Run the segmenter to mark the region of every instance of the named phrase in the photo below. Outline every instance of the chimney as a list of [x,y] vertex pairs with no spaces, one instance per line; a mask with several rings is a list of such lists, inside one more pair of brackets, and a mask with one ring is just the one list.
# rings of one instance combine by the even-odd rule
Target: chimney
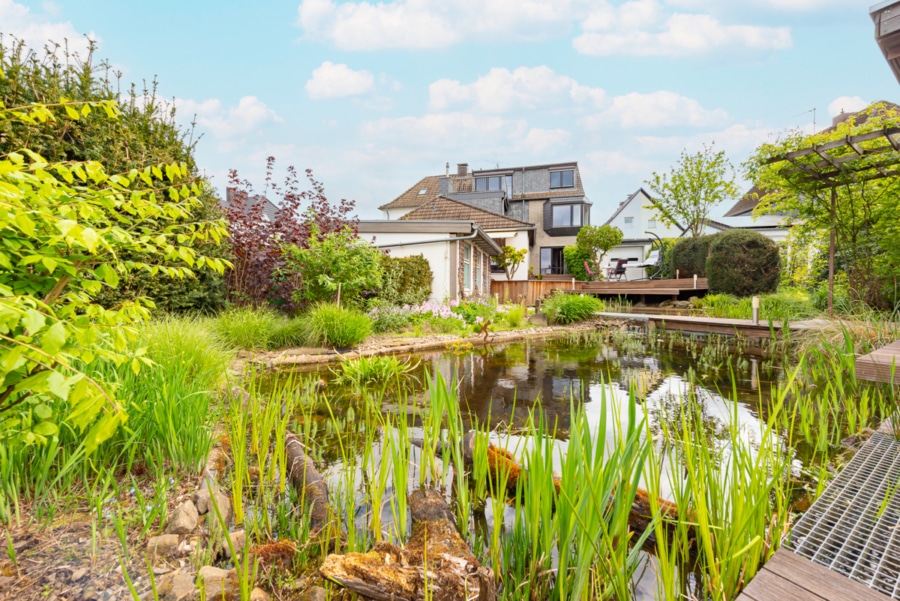
[[468,175],[468,164],[466,163],[459,163],[457,166],[457,173],[458,177],[464,177]]
[[449,177],[449,162],[446,162],[445,167],[445,177]]
[[840,113],[833,118],[832,126],[836,126],[841,123],[847,120],[853,113],[845,113],[843,108]]

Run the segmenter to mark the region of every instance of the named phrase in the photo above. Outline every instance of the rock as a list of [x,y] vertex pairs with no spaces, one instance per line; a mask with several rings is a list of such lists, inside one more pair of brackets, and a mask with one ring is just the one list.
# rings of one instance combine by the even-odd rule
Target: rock
[[642,302],[638,302],[633,305],[633,307],[638,308],[647,306],[646,303]]
[[667,308],[673,306],[673,301],[669,300],[662,301],[664,302],[659,303],[659,307],[662,308]]
[[547,315],[544,313],[536,313],[527,319],[530,324],[541,325],[546,326],[548,323]]
[[270,597],[269,594],[259,587],[255,587],[251,592],[249,597],[250,601],[270,601]]
[[174,557],[178,552],[178,548],[180,541],[180,536],[177,534],[163,534],[163,535],[151,537],[148,541],[147,546],[147,553],[152,557]]
[[13,584],[16,578],[5,576],[0,576],[0,591],[11,590]]
[[[238,555],[242,554],[246,544],[246,535],[245,530],[238,530],[233,532],[229,535],[231,540],[232,545],[235,551]],[[231,560],[231,547],[225,543],[224,548],[225,556]]]
[[70,582],[76,582],[84,578],[87,573],[87,568],[81,568],[74,571],[73,572],[70,578]]
[[196,527],[199,520],[199,515],[195,506],[189,499],[177,507],[169,517],[167,521],[166,534],[190,534]]
[[314,586],[307,590],[300,596],[299,601],[327,601],[327,591],[323,588],[318,586]]
[[180,571],[163,576],[158,583],[157,590],[159,599],[163,601],[187,601],[194,598],[196,592],[194,582],[194,578],[191,573]]
[[232,506],[230,497],[222,492],[217,488],[204,487],[194,493],[193,500],[200,515],[211,514],[207,519],[208,526],[217,520],[213,503],[214,498],[223,519],[226,525],[230,523],[232,516]]
[[94,588],[92,584],[88,584],[83,590],[82,595],[82,601],[98,601],[100,596],[99,591]]
[[226,570],[210,566],[205,566],[200,569],[199,574],[207,599],[222,598],[220,597],[231,598],[237,593],[239,594],[238,578],[235,570]]

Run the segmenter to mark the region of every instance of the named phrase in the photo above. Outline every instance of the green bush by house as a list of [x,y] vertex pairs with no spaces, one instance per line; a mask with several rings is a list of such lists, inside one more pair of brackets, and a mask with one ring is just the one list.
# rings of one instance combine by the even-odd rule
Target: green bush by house
[[779,250],[776,243],[762,234],[748,230],[732,230],[716,234],[709,246],[706,274],[708,278],[710,294],[730,294],[740,297],[775,292],[779,283],[781,267]]
[[[592,261],[591,252],[576,245],[570,245],[563,248],[563,253],[567,271],[579,281],[588,281],[595,278],[588,273],[584,265],[586,261],[590,265]],[[600,266],[592,266],[592,271],[598,272]]]
[[710,244],[717,235],[708,235],[704,236],[680,238],[671,249],[673,276],[676,270],[681,277],[691,278],[694,274],[700,277],[707,277],[707,260]]
[[417,305],[427,300],[431,294],[432,288],[433,274],[428,261],[422,254],[405,257],[392,257],[388,255],[381,256],[382,280],[382,286],[377,298],[392,305]]

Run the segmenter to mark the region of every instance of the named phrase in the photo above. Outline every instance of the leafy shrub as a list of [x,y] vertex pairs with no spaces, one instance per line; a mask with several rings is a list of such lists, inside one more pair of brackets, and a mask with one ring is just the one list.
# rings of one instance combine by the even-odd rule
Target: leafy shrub
[[680,276],[690,278],[695,274],[699,277],[707,277],[707,261],[710,245],[717,234],[702,236],[681,238],[675,243],[672,249],[672,261],[673,277],[676,270]]
[[[586,272],[584,262],[592,263],[592,256],[589,250],[584,249],[576,245],[571,245],[564,247],[563,252],[567,271],[579,281],[588,281],[595,278]],[[598,266],[592,266],[592,270],[596,273],[599,273]]]
[[762,234],[748,230],[731,230],[716,234],[709,246],[709,253],[707,263],[707,274],[710,293],[726,293],[741,297],[774,292],[777,288],[780,278],[780,252],[777,244]]
[[413,320],[413,311],[407,306],[401,307],[379,302],[370,303],[370,308],[367,314],[371,320],[374,333],[397,332],[402,331],[411,325]]
[[226,273],[226,283],[230,301],[239,304],[268,305],[290,313],[295,308],[294,289],[298,281],[285,271],[285,249],[289,247],[306,248],[314,237],[350,228],[355,231],[358,220],[350,217],[356,202],[342,199],[338,205],[331,204],[326,197],[323,184],[315,179],[311,170],[304,171],[310,189],[301,191],[300,177],[294,167],[288,167],[283,185],[278,185],[274,178],[275,158],[268,157],[265,180],[267,193],[276,198],[273,202],[278,208],[274,219],[267,218],[264,212],[266,198],[255,194],[249,181],[241,179],[236,171],[229,171],[228,185],[231,202],[226,211],[229,227],[233,269]]
[[664,251],[662,269],[659,275],[660,278],[665,279],[670,279],[675,277],[674,258],[674,247],[678,240],[674,238],[663,238],[662,241]]
[[366,314],[356,309],[342,307],[329,303],[321,303],[314,306],[305,314],[301,318],[310,341],[340,348],[355,346],[364,340],[372,331],[372,322]]
[[452,312],[460,316],[469,325],[495,319],[496,309],[493,301],[482,297],[460,302],[458,305],[452,307]]
[[378,293],[378,298],[387,303],[397,305],[410,305],[422,303],[428,299],[432,290],[433,274],[428,261],[421,254],[407,257],[392,257],[388,255],[382,255],[380,260],[383,274],[382,279],[382,285]]
[[604,310],[604,302],[592,296],[580,294],[571,294],[558,290],[544,302],[544,309],[551,323],[566,324],[591,318],[594,313]]
[[272,333],[281,327],[286,320],[271,310],[247,306],[234,308],[223,312],[212,320],[212,328],[222,341],[229,346],[246,350],[268,350],[271,346]]
[[308,247],[292,245],[285,247],[285,272],[291,280],[298,281],[291,296],[296,303],[305,306],[334,300],[340,289],[340,303],[361,308],[364,293],[377,291],[382,285],[381,252],[370,244],[359,238],[354,230],[348,226],[337,232],[319,234],[318,226],[314,224],[310,228]]
[[519,327],[523,324],[525,319],[526,309],[524,305],[518,304],[507,309],[503,316],[504,319],[509,326],[514,328]]

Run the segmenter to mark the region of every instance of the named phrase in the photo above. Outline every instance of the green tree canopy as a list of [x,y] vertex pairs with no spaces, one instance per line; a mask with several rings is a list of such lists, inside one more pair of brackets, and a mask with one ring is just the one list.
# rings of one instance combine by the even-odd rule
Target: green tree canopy
[[[104,111],[87,111],[75,118],[26,123],[10,119],[0,121],[0,153],[27,147],[50,163],[94,161],[101,163],[108,174],[123,173],[155,165],[177,163],[185,165],[192,179],[198,179],[194,156],[197,141],[190,132],[176,126],[174,105],[157,97],[155,82],[141,91],[132,86],[121,94],[119,76],[106,62],[95,62],[93,42],[86,56],[70,54],[50,43],[43,52],[33,51],[20,41],[0,35],[0,102],[8,108],[36,104],[53,105],[66,100],[78,103],[104,103],[114,107],[118,117],[111,120]],[[178,281],[153,277],[141,271],[123,274],[119,285],[101,291],[97,300],[109,307],[142,296],[150,297],[163,310],[216,309],[225,301],[224,280],[220,274],[205,270]],[[217,199],[210,186],[200,185],[199,205],[191,211],[193,218],[215,221],[220,215]],[[195,242],[197,251],[208,256],[227,257],[228,246],[211,241]],[[164,229],[176,217],[163,214],[144,223],[144,227]],[[120,257],[140,262],[147,260],[138,249]]]
[[576,246],[590,256],[596,270],[600,270],[604,256],[610,250],[621,243],[623,239],[623,234],[621,230],[615,226],[607,225],[598,226],[592,225],[586,225],[581,228],[576,237]]
[[711,210],[726,200],[733,199],[738,192],[734,179],[733,169],[724,152],[715,150],[713,146],[704,146],[703,150],[692,154],[683,150],[676,165],[667,173],[653,173],[651,179],[645,182],[652,192],[651,205],[657,212],[660,219],[669,226],[679,226],[690,232],[693,237],[701,235]]
[[[891,308],[897,303],[894,283],[900,274],[900,228],[897,217],[900,211],[900,179],[891,166],[900,162],[900,154],[880,132],[900,127],[900,113],[895,105],[877,103],[832,127],[812,135],[796,131],[787,133],[774,143],[762,144],[745,164],[749,177],[761,192],[755,214],[776,213],[793,222],[792,235],[809,243],[815,248],[827,249],[830,234],[835,236],[836,268],[845,272],[852,290],[859,299],[875,307]],[[827,160],[814,150],[790,160],[781,160],[786,154],[816,147],[826,155]],[[874,133],[871,139],[847,144],[848,138]],[[835,169],[829,161],[840,166]]]
[[[39,442],[56,434],[60,420],[85,433],[85,449],[89,453],[126,419],[111,382],[99,382],[85,375],[82,367],[104,359],[119,364],[128,361],[136,372],[142,367],[142,353],[127,355],[127,342],[136,334],[130,325],[147,318],[152,302],[139,298],[108,308],[95,301],[102,289],[119,286],[122,279],[136,272],[178,278],[191,277],[196,269],[211,268],[221,274],[227,263],[200,253],[194,248],[200,243],[220,241],[226,234],[224,221],[194,219],[193,212],[201,206],[205,182],[195,180],[185,162],[170,162],[110,175],[98,161],[50,161],[25,146],[0,152],[0,436],[17,438],[24,443]],[[32,126],[42,130],[54,122],[59,130],[98,113],[114,120],[119,109],[114,99],[100,102],[34,104],[18,107],[0,106],[0,131],[23,131]]]

